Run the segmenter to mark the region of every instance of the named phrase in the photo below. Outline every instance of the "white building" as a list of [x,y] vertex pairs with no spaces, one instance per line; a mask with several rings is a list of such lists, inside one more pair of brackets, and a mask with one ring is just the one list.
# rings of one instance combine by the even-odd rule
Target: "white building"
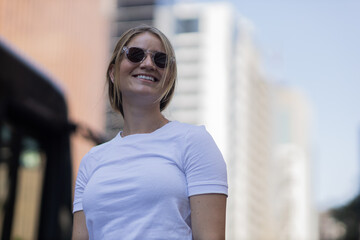
[[312,199],[310,184],[311,177],[310,168],[310,139],[309,132],[310,112],[309,105],[301,94],[288,88],[273,85],[274,128],[274,151],[272,187],[273,198],[272,211],[275,225],[272,227],[276,231],[277,239],[301,240],[304,239],[318,239],[317,218]]
[[232,117],[234,129],[234,134],[231,136],[234,143],[232,162],[229,171],[229,175],[231,182],[234,186],[230,193],[234,197],[234,201],[229,201],[228,226],[229,224],[228,235],[229,239],[245,239],[262,239],[266,240],[275,239],[272,226],[269,197],[270,191],[269,185],[271,154],[271,131],[270,127],[271,119],[271,108],[269,87],[262,72],[260,58],[252,37],[252,25],[246,19],[242,18],[239,23],[239,37],[237,41],[237,49],[235,65],[237,78],[232,87],[232,101],[234,108]]

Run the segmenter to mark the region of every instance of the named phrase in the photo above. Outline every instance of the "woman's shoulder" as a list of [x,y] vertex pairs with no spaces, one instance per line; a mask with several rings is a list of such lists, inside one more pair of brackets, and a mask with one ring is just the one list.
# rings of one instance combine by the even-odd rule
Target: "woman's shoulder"
[[202,125],[196,125],[188,123],[182,122],[175,120],[170,122],[171,125],[170,130],[177,132],[186,133],[196,131],[200,131],[205,130],[205,127]]
[[174,121],[173,124],[173,128],[174,132],[180,135],[188,140],[195,140],[198,138],[207,137],[210,135],[209,134],[204,125],[198,125],[192,124],[176,121]]
[[116,136],[106,142],[103,143],[92,147],[88,153],[86,154],[89,155],[91,157],[96,158],[96,156],[101,156],[103,155],[115,144],[119,137],[119,134],[116,135]]

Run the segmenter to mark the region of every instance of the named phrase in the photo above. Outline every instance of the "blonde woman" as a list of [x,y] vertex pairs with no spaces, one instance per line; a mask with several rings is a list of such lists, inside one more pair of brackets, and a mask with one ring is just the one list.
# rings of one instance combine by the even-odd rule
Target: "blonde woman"
[[203,126],[196,126],[169,120],[160,113],[169,103],[174,93],[177,71],[174,51],[167,37],[154,27],[140,26],[129,30],[120,37],[110,61],[107,74],[109,100],[113,108],[121,113],[124,120],[124,127],[115,138],[108,142],[93,148],[86,154],[81,162],[76,180],[74,206],[73,239],[125,239],[158,240],[225,239],[225,219],[227,192],[227,180],[226,165],[220,152],[212,138]]

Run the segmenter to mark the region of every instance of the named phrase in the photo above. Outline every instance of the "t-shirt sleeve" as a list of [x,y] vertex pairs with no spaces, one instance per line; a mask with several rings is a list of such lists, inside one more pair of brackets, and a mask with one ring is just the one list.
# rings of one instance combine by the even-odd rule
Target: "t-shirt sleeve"
[[227,173],[226,164],[220,151],[212,137],[206,130],[204,126],[191,128],[186,137],[184,161],[184,166],[188,187],[188,196],[203,194],[216,193],[228,195]]
[[73,213],[83,210],[82,201],[84,190],[87,184],[89,177],[89,166],[91,159],[91,157],[89,153],[85,155],[81,161],[77,175],[75,186],[74,196],[73,209]]

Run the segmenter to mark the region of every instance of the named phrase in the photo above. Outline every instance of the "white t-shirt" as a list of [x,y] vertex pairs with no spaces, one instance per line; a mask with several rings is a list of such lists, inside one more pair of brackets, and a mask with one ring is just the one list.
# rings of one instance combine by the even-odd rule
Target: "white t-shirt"
[[83,210],[86,217],[86,223],[90,239],[139,239],[143,240],[178,239],[192,239],[189,196],[208,193],[218,193],[227,195],[227,180],[226,165],[220,152],[213,139],[203,126],[195,126],[174,121],[168,123],[156,131],[146,134],[136,134],[122,137],[119,133],[115,138],[108,142],[93,148],[82,159],[79,169],[76,182],[73,212]]

